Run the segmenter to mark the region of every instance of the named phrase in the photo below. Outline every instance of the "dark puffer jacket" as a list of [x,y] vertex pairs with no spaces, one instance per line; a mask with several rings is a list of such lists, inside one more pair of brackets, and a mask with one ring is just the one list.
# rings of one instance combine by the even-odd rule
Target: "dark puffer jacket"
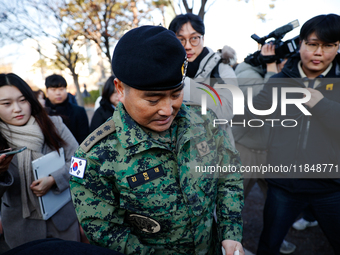
[[53,105],[47,97],[45,105],[49,109],[48,114],[51,116],[58,116],[62,117],[63,121],[72,133],[76,139],[79,144],[81,144],[85,138],[89,135],[89,123],[87,114],[85,108],[80,106],[75,105],[69,102],[68,98],[62,103]]
[[113,116],[114,109],[112,106],[111,102],[103,98],[102,98],[100,102],[100,106],[95,112],[92,118],[90,126],[90,133],[92,132],[101,125],[109,118]]
[[[298,69],[298,64],[300,60],[299,53],[288,61],[281,73],[272,76],[266,84],[261,92],[254,98],[253,103],[255,109],[264,110],[271,108],[272,104],[272,88],[278,88],[278,105],[276,111],[270,116],[254,116],[248,113],[247,118],[252,119],[256,118],[269,119],[279,119],[280,121],[275,121],[275,126],[271,128],[269,140],[268,164],[272,166],[284,166],[288,169],[290,169],[290,173],[276,175],[274,179],[267,179],[270,184],[281,187],[290,192],[305,192],[312,193],[331,192],[340,189],[340,179],[334,179],[340,171],[340,81],[338,72],[340,55],[338,54],[334,61],[331,69],[324,78],[319,79],[321,83],[315,88],[323,94],[324,98],[319,101],[313,108],[306,108],[313,115],[309,116],[304,115],[298,107],[293,104],[287,104],[287,114],[282,116],[281,109],[281,88],[305,88]],[[295,127],[283,127],[280,122],[288,119],[294,119],[297,124]],[[286,98],[302,98],[302,93],[288,93]],[[295,125],[293,121],[285,121],[285,125]],[[280,175],[286,178],[275,178]]]

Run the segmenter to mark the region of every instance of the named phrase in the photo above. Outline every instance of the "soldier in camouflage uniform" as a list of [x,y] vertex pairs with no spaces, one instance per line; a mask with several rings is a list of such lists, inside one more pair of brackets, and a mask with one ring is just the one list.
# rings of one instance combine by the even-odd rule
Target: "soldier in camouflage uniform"
[[[233,254],[237,250],[244,254],[241,243],[242,231],[243,184],[239,173],[220,174],[216,171],[202,172],[210,166],[232,166],[239,170],[240,161],[238,154],[232,147],[224,130],[213,126],[213,121],[217,117],[210,111],[202,117],[200,105],[183,105],[183,81],[186,69],[186,56],[185,51],[173,32],[158,26],[145,26],[128,31],[118,43],[114,52],[112,64],[116,78],[114,82],[121,101],[117,106],[112,118],[97,129],[85,140],[77,150],[70,169],[72,175],[70,183],[72,195],[78,218],[88,238],[92,244],[109,248],[127,254],[220,254],[222,245],[226,250],[227,255]],[[216,207],[217,221],[213,218]]]

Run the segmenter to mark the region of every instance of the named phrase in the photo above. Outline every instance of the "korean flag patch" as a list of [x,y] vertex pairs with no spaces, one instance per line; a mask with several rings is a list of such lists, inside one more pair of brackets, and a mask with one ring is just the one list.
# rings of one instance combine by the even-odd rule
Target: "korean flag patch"
[[86,166],[87,161],[84,159],[73,157],[71,159],[71,163],[69,171],[70,174],[74,176],[79,178],[83,178]]

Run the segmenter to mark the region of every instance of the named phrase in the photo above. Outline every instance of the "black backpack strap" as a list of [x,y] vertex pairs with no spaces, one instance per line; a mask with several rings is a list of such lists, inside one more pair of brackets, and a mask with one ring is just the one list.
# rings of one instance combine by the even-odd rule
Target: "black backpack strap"
[[[213,69],[211,73],[210,77],[216,79],[216,82],[219,84],[225,84],[225,83],[221,77],[220,78],[219,71],[219,66],[221,62],[222,64],[222,59],[220,59],[216,66]],[[212,87],[215,83],[215,81],[213,85],[212,83]]]

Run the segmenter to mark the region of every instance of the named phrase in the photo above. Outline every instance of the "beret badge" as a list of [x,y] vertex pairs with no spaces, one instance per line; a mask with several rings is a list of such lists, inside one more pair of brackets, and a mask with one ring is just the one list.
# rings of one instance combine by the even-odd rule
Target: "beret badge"
[[186,75],[188,63],[188,61],[187,57],[186,57],[182,66],[181,70],[183,78],[182,79],[182,83],[184,82]]

